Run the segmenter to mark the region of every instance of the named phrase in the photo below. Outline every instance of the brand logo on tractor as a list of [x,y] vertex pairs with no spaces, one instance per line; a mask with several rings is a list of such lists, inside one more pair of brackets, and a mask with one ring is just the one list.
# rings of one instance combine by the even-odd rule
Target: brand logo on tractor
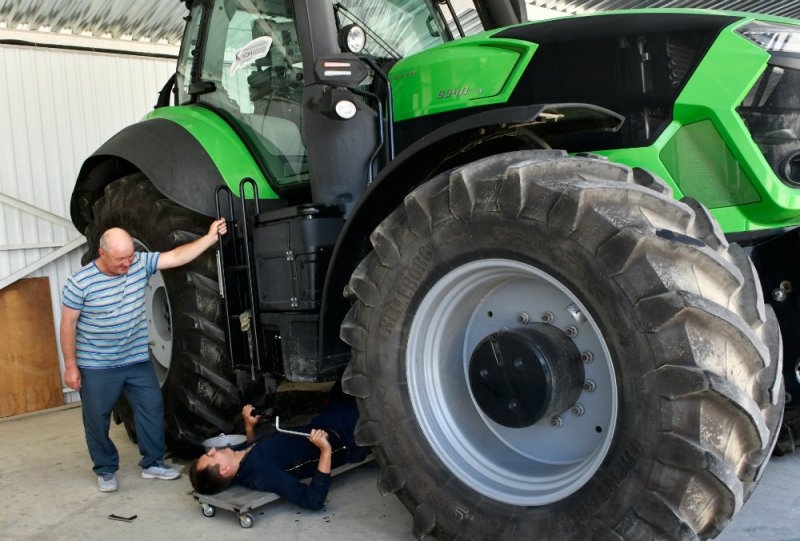
[[233,62],[231,63],[229,75],[233,76],[239,70],[244,67],[267,55],[271,47],[273,40],[271,36],[263,36],[252,40],[243,47],[235,52]]

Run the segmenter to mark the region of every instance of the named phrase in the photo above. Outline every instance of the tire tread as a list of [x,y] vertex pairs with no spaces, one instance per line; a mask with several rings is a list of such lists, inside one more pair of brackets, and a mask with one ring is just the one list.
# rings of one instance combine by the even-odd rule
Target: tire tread
[[[414,534],[420,538],[431,534],[452,539],[459,534],[442,526],[441,508],[428,503],[425,494],[415,492],[408,474],[382,451],[384,436],[380,420],[369,414],[373,402],[381,400],[371,388],[368,341],[378,307],[380,278],[387,269],[403,265],[404,230],[422,239],[443,220],[469,221],[477,214],[500,213],[504,218],[542,223],[555,237],[573,240],[602,260],[621,289],[626,291],[654,351],[665,351],[648,378],[664,405],[658,449],[660,473],[633,491],[640,496],[623,522],[598,528],[597,538],[652,539],[690,539],[714,537],[748,498],[775,441],[779,424],[775,419],[782,400],[761,390],[780,388],[775,324],[764,310],[752,264],[737,245],[729,245],[706,209],[693,200],[674,201],[670,187],[650,173],[597,158],[529,151],[494,156],[441,175],[407,195],[404,205],[390,214],[371,236],[375,257],[364,260],[349,283],[356,299],[342,327],[342,339],[353,345],[353,359],[345,377],[344,389],[358,397],[362,416],[357,428],[357,442],[378,447],[388,492],[396,493],[414,515]],[[706,410],[725,411],[729,424],[715,440],[690,429]],[[693,325],[728,341],[724,359],[703,358]],[[692,494],[712,507],[685,504],[683,486],[664,483],[674,477],[692,484]]]

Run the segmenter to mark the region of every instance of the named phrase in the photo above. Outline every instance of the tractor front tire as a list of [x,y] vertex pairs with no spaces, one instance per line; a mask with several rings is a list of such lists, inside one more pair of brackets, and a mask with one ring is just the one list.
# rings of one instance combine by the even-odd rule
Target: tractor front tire
[[[217,286],[216,261],[213,250],[208,250],[192,262],[184,266],[158,273],[150,279],[146,292],[146,300],[151,356],[162,390],[165,412],[165,431],[168,445],[174,452],[197,445],[210,436],[233,431],[232,423],[239,409],[238,394],[226,352],[222,313]],[[96,254],[100,235],[109,227],[120,227],[128,231],[133,238],[137,250],[165,252],[197,238],[207,232],[211,219],[196,214],[172,202],[161,195],[143,174],[133,174],[111,182],[93,206],[93,218],[86,231],[90,254]],[[131,409],[122,396],[115,410],[115,416],[124,422],[129,435],[135,440],[135,425]]]
[[570,157],[556,151],[527,151],[489,157],[435,177],[417,188],[371,235],[373,250],[355,270],[346,292],[356,299],[342,326],[340,335],[353,349],[353,358],[343,378],[344,390],[358,398],[360,414],[356,435],[359,444],[372,446],[381,467],[380,491],[396,494],[413,514],[415,536],[468,539],[688,539],[716,537],[749,497],[775,444],[783,407],[779,333],[773,314],[765,309],[751,263],[738,245],[729,246],[706,210],[693,201],[675,202],[667,185],[643,171],[591,157]]

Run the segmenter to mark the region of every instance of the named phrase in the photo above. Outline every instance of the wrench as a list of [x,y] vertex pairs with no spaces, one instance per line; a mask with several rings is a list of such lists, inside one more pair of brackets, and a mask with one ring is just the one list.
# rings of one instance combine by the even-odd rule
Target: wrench
[[297,431],[281,429],[279,425],[279,416],[275,416],[275,427],[277,431],[282,433],[306,437],[310,437],[312,435],[309,433],[301,432]]

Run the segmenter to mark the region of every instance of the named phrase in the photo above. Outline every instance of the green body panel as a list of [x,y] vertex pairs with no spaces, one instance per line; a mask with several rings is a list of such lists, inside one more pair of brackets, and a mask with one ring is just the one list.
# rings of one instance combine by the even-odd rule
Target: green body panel
[[516,40],[489,39],[488,32],[474,36],[454,41],[403,59],[394,66],[389,75],[392,85],[394,105],[394,118],[398,121],[470,107],[482,106],[506,102],[536,50],[536,44]]
[[[663,161],[663,153],[684,126],[710,121],[740,168],[741,178],[749,180],[751,196],[746,204],[718,207],[710,209],[726,233],[781,227],[800,224],[800,192],[780,181],[753,140],[736,109],[764,70],[770,57],[768,53],[735,32],[736,28],[754,20],[798,24],[794,20],[721,11],[658,9],[627,11],[638,13],[712,13],[744,17],[722,32],[701,62],[675,103],[672,122],[651,146],[597,151],[612,160],[653,171],[671,185],[677,198],[686,195]],[[392,84],[395,121],[401,121],[476,107],[507,103],[528,64],[535,61],[536,44],[520,40],[491,38],[499,29],[439,45],[399,61],[388,74]],[[238,193],[238,184],[242,178],[251,177],[256,181],[262,198],[277,198],[249,151],[226,122],[210,110],[195,106],[157,108],[146,118],[164,118],[182,125],[201,143],[234,193]],[[587,17],[601,17],[624,13],[619,11],[593,14]]]
[[[710,209],[726,233],[800,225],[800,191],[781,182],[762,154],[736,110],[766,67],[771,55],[733,30],[755,20],[797,25],[797,21],[780,17],[750,16],[723,31],[702,61],[675,103],[672,123],[650,147],[598,151],[611,160],[647,169],[659,175],[674,189],[676,199],[684,196],[678,185],[661,160],[660,154],[682,126],[705,120],[711,121],[759,195],[760,201],[741,205]],[[658,13],[686,13],[694,10],[646,10]],[[714,13],[743,16],[741,13],[715,11]],[[593,14],[598,17],[621,13],[621,12]]]
[[227,123],[215,113],[206,108],[197,106],[160,107],[148,114],[144,120],[159,118],[177,123],[189,132],[204,148],[218,169],[233,194],[239,196],[239,184],[243,178],[251,178],[255,181],[259,191],[259,197],[263,199],[275,199],[279,197],[269,184],[249,151],[241,139]]
[[[587,16],[602,17],[625,13],[686,13],[730,15],[742,18],[722,32],[700,64],[675,103],[672,122],[651,146],[598,151],[612,160],[633,166],[645,168],[659,175],[672,186],[677,199],[685,195],[663,161],[661,154],[682,127],[710,120],[740,169],[740,180],[753,184],[742,189],[752,195],[745,204],[718,207],[710,209],[726,233],[781,227],[800,224],[800,192],[781,182],[762,154],[736,110],[764,70],[770,57],[769,53],[735,32],[736,28],[754,20],[795,24],[796,20],[767,16],[757,16],[734,12],[678,9],[608,11]],[[491,39],[499,29],[447,43],[404,59],[394,66],[389,75],[393,88],[395,119],[399,121],[472,107],[501,104],[508,101],[528,63],[535,62],[536,44],[512,39]]]
[[746,126],[736,110],[765,68],[770,55],[747,39],[735,33],[734,29],[755,19],[747,19],[739,22],[722,32],[676,101],[673,113],[673,121],[652,146],[644,148],[610,150],[598,152],[615,161],[648,169],[659,175],[673,187],[677,199],[684,195],[660,158],[660,153],[681,127],[705,120],[711,121],[759,195],[759,201],[748,204],[710,209],[726,233],[772,228],[800,224],[800,192],[780,181],[753,140]]

